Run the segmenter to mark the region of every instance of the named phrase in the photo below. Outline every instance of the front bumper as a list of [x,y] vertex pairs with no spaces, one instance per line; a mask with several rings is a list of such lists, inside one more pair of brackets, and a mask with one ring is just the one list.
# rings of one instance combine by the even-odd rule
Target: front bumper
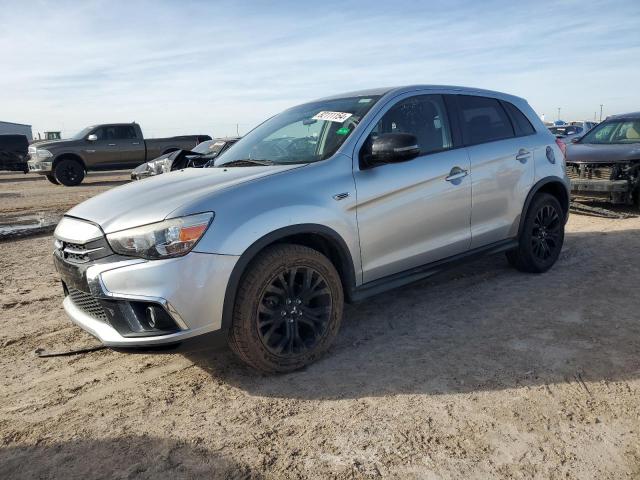
[[29,172],[46,174],[51,172],[52,168],[53,160],[28,160],[27,164]]
[[573,194],[578,195],[583,195],[591,193],[604,193],[617,192],[624,193],[629,191],[629,182],[626,180],[614,180],[592,179],[571,179],[571,189]]
[[[72,321],[96,337],[104,344],[110,346],[148,346],[175,343],[193,337],[221,329],[225,291],[230,275],[239,257],[191,252],[184,257],[150,261],[113,256],[114,262],[108,256],[105,261],[93,264],[85,268],[66,261],[54,254],[55,264],[64,284],[66,292],[76,291],[95,303],[89,309],[84,302],[74,300],[77,296],[67,294],[63,303],[66,312]],[[158,308],[173,320],[173,328],[166,332],[160,330],[131,332],[123,328],[123,321],[115,322],[114,309],[116,316],[128,311],[136,310],[141,305],[150,305]],[[95,304],[105,308],[107,315],[95,315]]]

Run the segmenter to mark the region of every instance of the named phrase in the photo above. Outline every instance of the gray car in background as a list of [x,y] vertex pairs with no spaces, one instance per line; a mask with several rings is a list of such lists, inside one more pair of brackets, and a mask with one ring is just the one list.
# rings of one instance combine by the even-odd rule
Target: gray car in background
[[246,363],[263,372],[288,372],[314,361],[332,345],[340,327],[344,301],[355,302],[424,278],[475,256],[505,252],[511,265],[522,271],[540,273],[552,267],[561,252],[569,203],[569,186],[559,145],[524,99],[501,93],[460,87],[412,86],[346,93],[293,107],[265,121],[217,158],[212,168],[179,170],[115,188],[81,203],[64,215],[55,232],[54,262],[63,282],[65,310],[74,322],[110,346],[137,346],[173,343],[214,331],[225,336],[232,350]]
[[574,196],[595,200],[602,200],[619,204],[635,205],[640,209],[640,112],[633,112],[609,117],[590,131],[576,142],[567,146],[567,173],[571,181]]

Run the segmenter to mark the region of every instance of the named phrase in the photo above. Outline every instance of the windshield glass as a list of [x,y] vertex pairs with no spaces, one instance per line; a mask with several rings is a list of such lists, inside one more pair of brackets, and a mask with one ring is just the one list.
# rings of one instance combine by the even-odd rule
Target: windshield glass
[[91,127],[87,127],[83,129],[71,137],[72,140],[78,140],[82,139],[86,136],[92,131],[94,127],[92,125]]
[[216,167],[232,162],[252,160],[278,164],[305,163],[323,160],[332,156],[355,128],[359,122],[380,97],[376,96],[333,99],[310,103],[291,108],[271,118],[253,130],[221,155],[215,162]]
[[190,151],[197,153],[207,156],[212,155],[217,155],[223,148],[227,142],[220,140],[208,140],[200,143]]
[[574,126],[568,126],[566,127],[552,127],[548,129],[555,135],[560,136],[570,135],[580,133],[582,132],[582,127]]
[[580,143],[593,144],[621,144],[640,143],[640,119],[626,120],[621,119],[607,121],[596,126],[585,135]]

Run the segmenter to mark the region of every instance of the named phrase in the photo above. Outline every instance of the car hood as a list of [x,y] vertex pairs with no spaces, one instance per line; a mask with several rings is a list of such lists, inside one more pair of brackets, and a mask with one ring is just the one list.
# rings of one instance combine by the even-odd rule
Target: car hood
[[567,145],[566,158],[567,162],[586,163],[605,163],[626,162],[631,160],[640,159],[640,144],[623,144],[615,145],[593,144],[584,144],[578,143]]
[[[68,211],[66,215],[91,221],[99,225],[106,234],[133,227],[161,221],[170,216],[173,211],[181,207],[188,209],[188,205],[233,186],[297,168],[302,168],[304,164],[282,166],[270,166],[185,169],[151,177],[115,188],[91,198]],[[211,209],[215,211],[213,204]]]
[[36,142],[32,143],[31,146],[41,149],[54,150],[66,147],[70,145],[77,145],[78,141],[69,139],[63,139],[59,140],[51,140]]

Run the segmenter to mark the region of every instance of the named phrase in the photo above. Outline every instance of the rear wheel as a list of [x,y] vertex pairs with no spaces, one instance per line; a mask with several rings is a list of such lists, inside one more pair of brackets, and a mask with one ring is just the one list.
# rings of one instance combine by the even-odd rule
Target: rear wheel
[[61,184],[67,186],[75,186],[80,184],[84,178],[85,174],[84,167],[77,161],[69,159],[63,159],[57,163],[54,169],[54,175],[56,180]]
[[56,180],[54,175],[52,174],[47,174],[46,176],[47,180],[53,184],[58,185],[59,185],[59,182]]
[[540,193],[535,196],[527,212],[519,240],[519,246],[515,249],[507,252],[507,258],[510,264],[522,272],[541,273],[551,268],[558,258],[563,245],[565,221],[564,213],[558,200],[552,195],[545,193]]
[[300,245],[282,244],[269,247],[251,263],[240,285],[234,308],[233,320],[229,335],[229,343],[232,349],[244,362],[261,371],[268,373],[282,373],[299,369],[319,358],[333,342],[339,330],[343,307],[343,293],[340,278],[332,263],[323,255],[315,250]]

